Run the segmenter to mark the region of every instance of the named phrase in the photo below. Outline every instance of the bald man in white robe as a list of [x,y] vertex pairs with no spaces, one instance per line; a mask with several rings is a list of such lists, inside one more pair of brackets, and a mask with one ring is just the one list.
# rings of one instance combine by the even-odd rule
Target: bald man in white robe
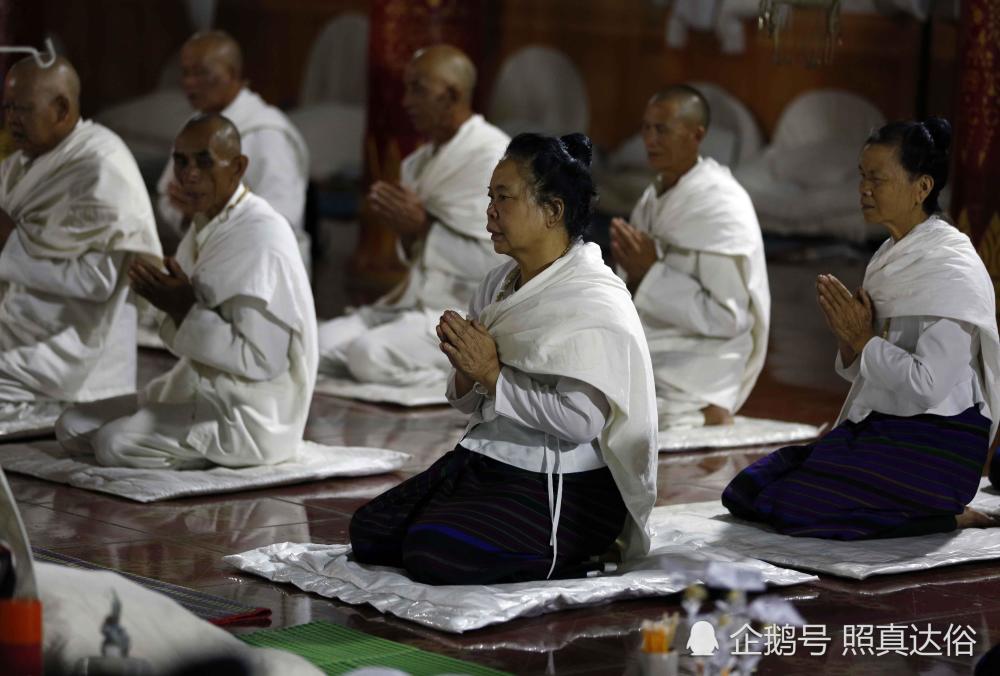
[[511,139],[470,109],[476,69],[466,55],[451,46],[439,45],[418,51],[406,69],[404,105],[416,129],[430,140],[403,160],[400,182],[377,181],[367,198],[372,215],[398,234],[400,255],[410,268],[404,284],[389,295],[353,314],[323,323],[320,328],[321,371],[333,376],[349,375],[359,382],[404,387],[444,383],[451,366],[439,349],[435,328],[444,309],[464,311],[484,275],[502,261],[493,249],[485,226],[489,178]]
[[176,259],[166,260],[166,271],[144,263],[133,264],[129,272],[132,288],[165,314],[159,333],[165,344],[180,360],[170,371],[149,383],[136,397],[121,397],[68,409],[56,424],[57,437],[63,445],[77,453],[93,452],[99,464],[148,469],[191,469],[217,465],[234,468],[275,464],[296,458],[308,414],[317,370],[316,323],[310,286],[293,234],[276,211],[241,182],[249,160],[240,152],[239,135],[232,123],[216,113],[192,118],[176,139],[173,154],[175,177],[185,194],[192,224],[179,246]]
[[[300,133],[283,113],[248,88],[242,74],[243,57],[238,43],[223,31],[210,31],[193,35],[183,46],[181,52],[182,87],[192,107],[199,113],[220,113],[233,122],[240,133],[243,153],[251,160],[243,181],[250,190],[267,201],[292,227],[307,270],[310,264],[310,239],[304,228],[305,207],[309,160],[308,149]],[[183,192],[174,180],[172,163],[168,162],[158,183],[158,208],[161,220],[169,225],[178,235],[182,235],[189,225],[183,215],[185,209]]]
[[18,62],[7,74],[4,90],[5,122],[17,149],[0,166],[0,429],[35,419],[51,424],[58,412],[70,402],[88,401],[136,391],[136,311],[128,301],[127,265],[137,256],[162,257],[152,209],[137,165],[123,142],[108,129],[79,117],[79,78],[70,63],[61,57],[49,68],[41,68],[31,58]]
[[660,429],[728,424],[748,397],[762,369],[767,345],[770,315],[770,298],[761,233],[751,199],[726,168],[697,152],[709,124],[709,107],[699,92],[687,86],[673,86],[651,98],[644,115],[642,133],[650,164],[658,175],[634,209],[629,222],[615,218],[612,223],[612,252],[629,287],[644,325],[652,359],[658,404]]

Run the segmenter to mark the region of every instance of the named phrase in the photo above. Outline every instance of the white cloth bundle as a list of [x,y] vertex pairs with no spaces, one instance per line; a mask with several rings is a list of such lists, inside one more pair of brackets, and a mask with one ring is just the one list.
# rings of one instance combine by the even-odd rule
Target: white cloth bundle
[[[996,434],[1000,417],[1000,339],[998,335],[994,289],[990,275],[968,237],[940,218],[932,216],[897,242],[887,239],[872,258],[866,270],[862,287],[870,294],[874,306],[876,326],[893,317],[914,316],[930,316],[962,321],[975,326],[979,331],[982,381],[979,386],[986,395],[992,421],[991,440]],[[860,373],[855,379],[838,419],[841,423],[864,382],[864,378]]]
[[[509,297],[487,306],[479,318],[495,339],[501,362],[526,373],[571,377],[591,385],[605,395],[612,409],[598,441],[605,459],[632,517],[626,532],[626,556],[634,557],[648,552],[650,535],[647,523],[656,495],[657,419],[653,377],[643,329],[624,283],[604,264],[597,244],[578,244]],[[483,284],[490,289],[517,265],[512,261],[490,272]]]
[[[650,233],[663,246],[722,255],[736,258],[751,300],[752,328],[752,349],[736,391],[717,396],[736,402],[730,410],[736,411],[746,401],[763,367],[768,341],[771,303],[761,233],[752,203],[746,192],[735,180],[728,169],[709,158],[700,158],[698,163],[662,196],[658,198],[654,186],[648,187],[632,213],[632,224]],[[656,356],[658,367],[669,369],[671,385],[695,395],[703,395],[724,380],[732,367],[722,358],[727,352],[726,345],[699,346],[696,338],[679,337],[672,331],[659,331],[646,325],[646,333],[650,349]],[[636,302],[642,314],[642,293],[640,289]],[[669,294],[669,287],[655,292]],[[656,283],[653,277],[642,284]]]

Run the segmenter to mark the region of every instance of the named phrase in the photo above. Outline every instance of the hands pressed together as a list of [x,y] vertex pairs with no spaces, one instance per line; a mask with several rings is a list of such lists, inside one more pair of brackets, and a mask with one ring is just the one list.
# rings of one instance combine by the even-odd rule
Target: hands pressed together
[[853,294],[834,275],[818,275],[816,284],[818,301],[828,326],[837,338],[843,364],[850,365],[862,351],[869,340],[875,335],[872,327],[874,314],[872,300],[864,289],[860,288]]
[[465,383],[456,383],[458,392],[463,395],[476,381],[490,393],[494,395],[501,367],[495,341],[485,327],[477,320],[470,320],[449,309],[442,316],[436,330],[441,343],[440,348],[461,377],[465,379]]
[[428,215],[420,199],[414,191],[402,185],[385,181],[375,181],[368,194],[368,205],[374,215],[399,235],[410,237],[418,237],[426,231],[429,224]]
[[177,326],[181,324],[189,311],[196,301],[193,284],[173,257],[164,259],[166,272],[159,269],[153,264],[143,259],[135,259],[130,266],[128,272],[130,283],[133,290],[169,316]]
[[626,274],[628,287],[634,292],[657,259],[657,253],[655,243],[649,234],[640,230],[621,218],[613,218],[611,224],[611,247],[615,262],[622,267]]

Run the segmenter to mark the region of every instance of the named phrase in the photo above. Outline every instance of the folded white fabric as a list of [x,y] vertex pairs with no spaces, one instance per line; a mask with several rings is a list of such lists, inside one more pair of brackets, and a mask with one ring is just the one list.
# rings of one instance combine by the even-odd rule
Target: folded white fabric
[[403,466],[410,457],[407,453],[377,448],[329,446],[303,441],[296,461],[267,466],[236,469],[220,467],[204,470],[150,470],[98,466],[91,455],[72,455],[55,440],[29,443],[16,443],[0,446],[0,466],[6,471],[24,474],[85,489],[108,493],[140,502],[150,502],[188,496],[222,493],[318,480],[335,477],[353,477],[374,475],[393,471]]
[[445,380],[435,384],[407,387],[401,387],[377,384],[362,383],[350,378],[337,378],[320,375],[315,385],[314,394],[324,394],[374,403],[387,403],[407,407],[442,405],[449,404],[445,395],[447,384]]
[[34,402],[11,402],[0,404],[0,444],[21,439],[49,435],[54,432],[54,424],[66,406],[65,402],[49,401],[38,401]]
[[45,563],[35,563],[35,569],[43,607],[45,673],[73,673],[78,660],[100,656],[102,640],[101,625],[109,613],[115,596],[121,601],[121,623],[130,638],[130,656],[148,661],[156,674],[166,673],[196,658],[230,656],[242,658],[259,676],[318,676],[322,672],[301,657],[280,650],[251,648],[227,632],[197,617],[171,599],[109,571],[92,571]]
[[162,350],[168,350],[160,336],[156,328],[139,323],[137,329],[137,343],[139,347]]
[[732,425],[665,428],[659,431],[659,448],[660,452],[671,451],[680,451],[707,448],[724,448],[778,444],[782,444],[815,439],[821,434],[822,428],[811,425],[774,420],[736,416]]
[[[765,526],[733,518],[719,501],[657,507],[659,536],[666,542],[710,552],[717,547],[780,565],[856,579],[865,579],[872,576],[919,571],[976,561],[1000,559],[1000,528],[958,530],[954,532],[902,538],[854,541],[839,541],[781,535]],[[971,506],[990,513],[1000,511],[1000,495],[984,480]]]
[[[718,571],[725,564],[760,575],[768,585],[787,586],[816,580],[815,576],[781,568],[731,552],[721,547],[704,552],[694,547],[671,544],[654,535],[650,555],[629,564],[617,573],[587,578],[488,585],[433,586],[414,582],[399,569],[356,564],[348,559],[349,545],[277,544],[226,557],[225,561],[238,568],[277,582],[289,582],[304,590],[353,604],[368,603],[380,611],[447,632],[459,633],[523,617],[626,599],[660,596],[681,591],[690,584],[733,571]],[[656,509],[650,521],[657,530]]]

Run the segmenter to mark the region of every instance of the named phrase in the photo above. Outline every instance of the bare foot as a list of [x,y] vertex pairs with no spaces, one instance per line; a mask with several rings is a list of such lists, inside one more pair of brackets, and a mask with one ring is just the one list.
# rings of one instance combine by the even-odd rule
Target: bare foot
[[723,425],[728,425],[733,424],[734,420],[730,412],[724,408],[714,405],[710,405],[700,410],[703,415],[706,426]]
[[1000,519],[994,516],[983,513],[966,506],[962,514],[956,517],[956,527],[960,529],[965,528],[986,528],[1000,526]]

